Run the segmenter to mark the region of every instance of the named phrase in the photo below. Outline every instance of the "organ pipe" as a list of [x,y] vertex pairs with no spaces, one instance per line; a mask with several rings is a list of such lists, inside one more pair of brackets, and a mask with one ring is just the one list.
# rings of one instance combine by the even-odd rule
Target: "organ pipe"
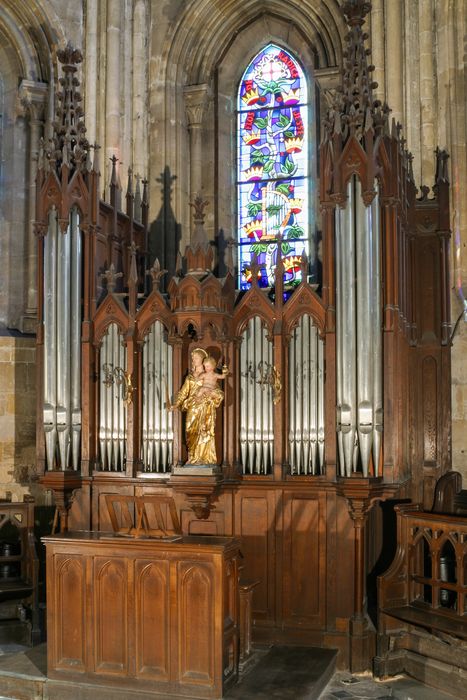
[[44,241],[44,310],[43,314],[44,320],[44,399],[43,420],[45,435],[47,469],[53,469],[55,465],[55,453],[57,436],[56,417],[56,372],[55,368],[56,354],[56,314],[57,292],[56,250],[58,230],[57,214],[55,210],[51,210],[49,214],[48,231]]
[[99,418],[100,422],[99,438],[101,469],[109,471],[124,471],[126,458],[126,407],[124,390],[124,374],[126,370],[126,356],[127,352],[116,324],[111,322],[102,340],[99,361],[100,366],[99,381],[100,398],[99,402],[100,414]]
[[373,363],[374,367],[373,380],[374,422],[372,454],[373,454],[374,476],[380,476],[380,469],[383,423],[383,374],[382,351],[383,346],[382,331],[381,274],[381,236],[380,209],[378,189],[376,185],[377,193],[371,204],[372,214],[372,223],[374,232],[372,253],[373,257],[373,285],[372,296],[374,300],[373,329]]
[[289,425],[289,455],[291,474],[321,474],[324,461],[324,377],[323,366],[324,358],[323,343],[309,315],[303,315],[293,332],[289,348],[289,404],[290,408]]
[[360,181],[356,180],[356,195],[355,200],[356,222],[356,259],[357,281],[356,290],[357,296],[356,331],[358,361],[356,365],[357,381],[357,424],[359,448],[362,471],[364,476],[368,476],[368,470],[371,450],[373,426],[373,368],[372,345],[373,341],[372,324],[372,318],[374,313],[373,284],[374,272],[372,268],[373,259],[372,254],[373,241],[372,218],[372,207],[365,207],[362,197],[362,190]]
[[141,451],[144,472],[169,472],[173,457],[172,453],[173,437],[173,418],[166,404],[166,395],[172,395],[172,347],[168,344],[165,331],[162,323],[156,321],[152,326],[145,340],[143,348],[143,417],[142,444]]
[[372,462],[374,476],[379,474],[383,424],[382,407],[383,403],[381,285],[380,260],[381,254],[379,200],[377,194],[369,207],[363,202],[361,182],[353,175],[347,186],[347,207],[336,212],[336,279],[337,315],[336,319],[337,377],[337,425],[340,475],[350,476],[353,471],[361,471],[366,478],[370,475],[370,466]]
[[62,233],[58,225],[57,212],[53,209],[49,214],[48,232],[44,242],[44,278],[45,282],[44,297],[44,399],[43,418],[46,448],[46,469],[79,469],[81,430],[81,269],[82,252],[78,210],[72,208],[66,232]]
[[341,453],[343,461],[341,468],[341,475],[350,476],[354,465],[354,451],[356,432],[356,349],[355,326],[355,253],[354,240],[355,176],[352,177],[347,186],[347,205],[345,209],[338,210],[337,215],[339,219],[339,240],[337,244],[340,249],[339,259],[340,271],[340,288],[339,292],[340,310],[337,314],[338,321],[336,330],[339,337],[338,345],[340,352],[340,374],[338,381],[340,388],[340,401],[339,405],[341,440]]
[[246,329],[243,334],[240,352],[240,450],[243,472],[249,474],[269,474],[273,460],[273,442],[274,438],[273,413],[273,398],[272,387],[269,381],[273,367],[273,352],[272,343],[268,340],[266,330],[259,317],[255,317],[250,320]]

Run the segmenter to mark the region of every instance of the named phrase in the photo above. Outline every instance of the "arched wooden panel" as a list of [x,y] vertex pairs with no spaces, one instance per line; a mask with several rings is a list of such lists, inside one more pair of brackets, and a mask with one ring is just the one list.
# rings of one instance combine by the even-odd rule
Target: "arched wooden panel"
[[135,571],[136,645],[135,649],[136,663],[136,675],[141,678],[160,680],[168,680],[170,674],[169,661],[170,635],[169,613],[170,609],[169,598],[170,574],[168,561],[149,562],[144,560],[135,560]]
[[59,614],[55,620],[55,632],[56,646],[55,655],[57,668],[67,668],[79,671],[84,671],[86,662],[85,655],[87,630],[86,625],[85,595],[86,585],[85,564],[80,556],[57,556],[56,566],[57,570],[56,589],[55,593],[57,606]]
[[190,684],[214,682],[214,640],[212,634],[214,627],[214,574],[212,566],[208,563],[200,563],[189,561],[178,564],[178,620],[179,638],[183,640],[179,652],[179,676],[182,681]]
[[112,675],[118,675],[125,676],[128,672],[128,632],[127,617],[128,594],[127,590],[128,580],[126,563],[125,559],[113,558],[110,562],[107,558],[96,557],[93,563],[93,580],[95,617],[94,622],[95,646],[95,671]]

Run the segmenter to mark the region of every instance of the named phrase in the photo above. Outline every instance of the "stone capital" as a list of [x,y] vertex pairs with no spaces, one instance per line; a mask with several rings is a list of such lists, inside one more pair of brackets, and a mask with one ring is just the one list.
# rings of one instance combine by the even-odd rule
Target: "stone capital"
[[47,103],[49,86],[45,83],[23,79],[18,90],[19,106],[19,112],[22,109],[30,118],[32,122],[43,122],[45,115],[45,110]]
[[201,84],[197,85],[185,86],[184,91],[185,104],[188,127],[191,128],[199,126],[202,124],[203,118],[207,107],[212,96],[211,90],[209,84]]

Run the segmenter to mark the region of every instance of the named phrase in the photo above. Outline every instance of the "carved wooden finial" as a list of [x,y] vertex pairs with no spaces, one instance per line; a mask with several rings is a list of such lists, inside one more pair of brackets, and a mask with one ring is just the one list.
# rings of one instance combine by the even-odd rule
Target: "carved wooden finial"
[[118,159],[114,154],[109,160],[111,161],[112,165],[110,184],[116,187],[118,184],[117,176],[116,171],[116,165],[118,161]]
[[57,51],[57,59],[62,66],[63,76],[59,80],[59,88],[56,94],[56,111],[53,123],[53,135],[51,141],[52,147],[47,155],[50,165],[58,172],[64,165],[68,168],[71,176],[75,170],[85,170],[90,146],[85,136],[86,129],[83,117],[83,111],[81,105],[82,97],[79,91],[79,81],[76,75],[77,71],[77,66],[82,60],[82,54],[69,43],[66,47]]
[[121,272],[116,273],[114,264],[111,262],[110,268],[105,271],[101,276],[102,279],[106,281],[107,285],[107,289],[108,293],[112,293],[115,291],[116,283],[116,279],[123,277],[123,273]]
[[254,253],[251,258],[250,268],[251,272],[251,283],[252,287],[258,287],[258,276],[260,271],[260,267],[256,253]]
[[146,275],[150,276],[152,279],[152,291],[158,291],[160,287],[160,283],[163,276],[168,272],[166,269],[162,269],[158,257],[154,261],[153,265],[150,269],[146,271]]
[[307,254],[306,253],[305,249],[303,249],[301,257],[301,272],[302,282],[307,282],[308,274],[308,263],[309,263]]
[[185,251],[185,256],[187,263],[187,272],[196,276],[204,275],[210,272],[212,268],[213,258],[213,250],[209,243],[204,227],[204,210],[208,203],[200,194],[197,194],[193,202],[190,202],[190,206],[194,209],[194,227],[192,232],[190,244]]
[[205,217],[204,213],[205,207],[209,204],[208,200],[204,200],[201,194],[199,192],[195,197],[193,202],[190,202],[190,207],[194,208],[194,213],[193,218],[195,223],[204,224]]
[[129,279],[129,283],[136,286],[138,279],[136,260],[136,255],[138,249],[134,241],[132,241],[129,247],[130,253],[130,264]]
[[233,237],[229,237],[226,241],[226,249],[224,262],[227,270],[232,277],[235,275],[235,270],[234,249],[237,244],[237,242]]

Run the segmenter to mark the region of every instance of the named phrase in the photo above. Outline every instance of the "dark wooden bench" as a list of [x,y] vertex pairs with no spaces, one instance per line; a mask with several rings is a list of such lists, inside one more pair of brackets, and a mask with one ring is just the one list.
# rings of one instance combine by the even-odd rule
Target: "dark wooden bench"
[[[437,483],[432,511],[424,512],[419,505],[407,503],[396,507],[397,523],[397,546],[395,558],[387,571],[378,578],[378,621],[377,654],[374,661],[374,674],[381,677],[406,672],[426,682],[430,682],[429,675],[433,672],[432,684],[454,693],[461,691],[460,679],[467,669],[467,491],[463,490],[461,476],[456,472],[448,472]],[[439,672],[440,662],[445,669],[445,673]],[[436,681],[436,672],[440,680]]]

